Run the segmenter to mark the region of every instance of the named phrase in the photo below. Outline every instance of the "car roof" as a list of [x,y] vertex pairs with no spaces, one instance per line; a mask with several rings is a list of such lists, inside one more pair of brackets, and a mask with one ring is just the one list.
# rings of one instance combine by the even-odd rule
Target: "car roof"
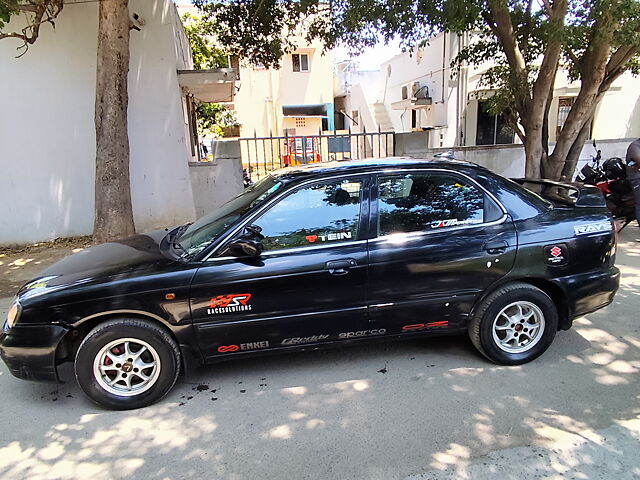
[[399,168],[403,169],[410,168],[420,168],[429,167],[433,168],[442,167],[447,167],[458,168],[462,167],[471,168],[484,168],[477,164],[470,162],[462,161],[448,157],[421,158],[407,157],[388,157],[384,158],[374,158],[358,160],[350,160],[323,162],[284,168],[271,173],[282,180],[293,179],[299,179],[302,177],[321,176],[325,174],[349,172],[358,173],[381,169]]

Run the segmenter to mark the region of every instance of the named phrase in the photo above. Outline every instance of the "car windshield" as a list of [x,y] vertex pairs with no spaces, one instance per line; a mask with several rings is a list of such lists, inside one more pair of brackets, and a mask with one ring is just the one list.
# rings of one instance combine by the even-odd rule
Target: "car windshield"
[[248,188],[242,193],[211,213],[201,218],[192,224],[173,242],[181,252],[183,258],[193,257],[199,253],[218,238],[229,226],[255,206],[259,205],[276,192],[283,184],[271,176],[268,176]]

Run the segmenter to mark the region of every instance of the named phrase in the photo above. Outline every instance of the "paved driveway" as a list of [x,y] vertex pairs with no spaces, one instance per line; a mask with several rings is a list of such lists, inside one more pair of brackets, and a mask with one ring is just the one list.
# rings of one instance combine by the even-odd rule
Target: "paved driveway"
[[[574,330],[559,333],[549,352],[533,363],[518,367],[497,367],[479,356],[465,337],[402,342],[239,361],[207,369],[181,381],[160,404],[138,411],[110,412],[93,405],[79,392],[69,368],[63,369],[64,385],[37,384],[16,380],[0,365],[0,478],[90,478],[94,480],[114,478],[175,479],[201,478],[240,479],[403,479],[640,478],[640,244],[636,227],[622,235],[618,259],[623,272],[622,286],[614,305],[576,321]],[[0,299],[0,312],[4,316],[10,299]]]

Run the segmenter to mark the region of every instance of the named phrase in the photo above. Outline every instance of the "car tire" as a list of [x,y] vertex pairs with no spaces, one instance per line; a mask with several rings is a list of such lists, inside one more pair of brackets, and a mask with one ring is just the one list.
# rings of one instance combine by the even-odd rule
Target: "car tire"
[[529,362],[540,356],[552,343],[558,328],[558,312],[553,300],[543,291],[529,284],[517,282],[501,287],[486,297],[480,304],[473,315],[468,330],[471,341],[484,356],[495,363],[505,365],[517,365]]
[[168,332],[160,326],[150,321],[139,319],[117,319],[104,322],[91,330],[81,343],[77,351],[74,365],[77,382],[86,395],[99,405],[112,409],[122,410],[139,408],[152,404],[165,396],[176,382],[180,369],[180,352],[176,343]]

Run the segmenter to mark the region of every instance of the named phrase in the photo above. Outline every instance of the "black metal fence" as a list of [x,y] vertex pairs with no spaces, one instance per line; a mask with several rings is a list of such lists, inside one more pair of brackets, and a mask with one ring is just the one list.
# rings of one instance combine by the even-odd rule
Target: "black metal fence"
[[247,172],[252,181],[256,181],[265,176],[270,172],[277,169],[304,164],[355,159],[382,158],[394,155],[394,132],[369,132],[365,131],[359,133],[345,132],[320,132],[316,135],[293,136],[293,135],[261,137],[256,135],[239,139],[243,167]]

